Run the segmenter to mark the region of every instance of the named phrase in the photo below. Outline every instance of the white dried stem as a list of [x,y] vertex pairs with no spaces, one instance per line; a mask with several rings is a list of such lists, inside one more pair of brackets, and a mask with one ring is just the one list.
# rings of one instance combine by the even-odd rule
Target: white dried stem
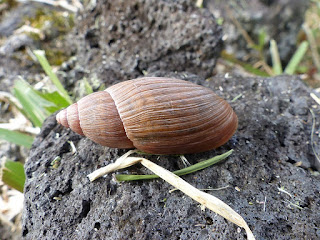
[[15,97],[11,94],[7,92],[1,91],[0,92],[0,101],[8,101],[10,102],[19,108],[22,108],[22,106],[17,98]]
[[320,98],[315,95],[314,93],[310,93],[310,95],[317,104],[320,105]]
[[18,121],[13,121],[16,119],[12,119],[13,123],[0,123],[0,128],[5,129],[12,131],[18,131],[31,134],[34,135],[36,135],[40,133],[40,128],[38,127],[34,127],[26,126],[26,124]]
[[139,162],[160,177],[196,201],[230,221],[234,223],[240,227],[244,228],[247,234],[247,238],[250,240],[254,240],[255,239],[253,234],[249,227],[243,218],[224,202],[210,194],[203,192],[196,188],[191,185],[173,173],[144,158],[136,157],[128,157],[132,152],[128,153],[118,159],[116,162],[98,170],[88,175],[90,181],[92,181],[99,177],[104,175],[110,172],[133,165]]
[[[67,1],[63,0],[53,1],[55,0],[32,0],[30,1],[39,2],[45,4],[52,5],[52,6],[64,8],[65,10],[76,13],[77,12],[83,8],[82,4],[78,1],[74,1],[74,5],[69,4]],[[19,0],[19,2],[25,2],[28,0]]]
[[91,173],[92,174],[87,175],[89,179],[91,182],[111,172],[131,166],[137,163],[138,162],[130,162],[130,158],[128,161],[128,156],[133,153],[137,151],[135,150],[131,150],[129,151],[115,161],[115,162],[108,165],[104,167],[98,169]]

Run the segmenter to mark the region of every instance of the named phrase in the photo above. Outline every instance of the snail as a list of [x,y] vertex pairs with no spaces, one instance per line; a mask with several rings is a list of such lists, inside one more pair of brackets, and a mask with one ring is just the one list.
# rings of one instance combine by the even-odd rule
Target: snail
[[57,122],[79,134],[84,135],[93,141],[104,146],[119,148],[136,148],[147,153],[160,154],[182,154],[202,152],[214,149],[226,143],[236,131],[238,124],[237,116],[229,104],[209,89],[183,80],[157,77],[145,77],[122,82],[112,86],[103,91],[90,94],[57,114],[56,118]]

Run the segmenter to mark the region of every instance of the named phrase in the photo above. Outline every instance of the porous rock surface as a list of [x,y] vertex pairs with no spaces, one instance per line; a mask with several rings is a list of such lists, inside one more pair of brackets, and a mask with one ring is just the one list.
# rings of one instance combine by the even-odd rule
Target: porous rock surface
[[[319,108],[309,96],[310,91],[297,77],[285,76],[270,78],[213,77],[207,81],[191,74],[169,74],[162,71],[153,74],[185,79],[210,87],[229,102],[241,93],[240,98],[231,103],[239,118],[239,128],[233,138],[225,145],[216,150],[185,156],[192,164],[224,152],[232,148],[234,152],[227,160],[217,165],[183,177],[187,181],[199,189],[216,188],[224,189],[209,192],[224,201],[244,217],[258,239],[316,239],[320,237],[319,227],[320,217],[318,210],[320,203],[320,176],[313,175],[310,168],[318,168],[310,143],[310,138],[313,119],[308,109],[312,109],[316,116],[315,129],[319,129]],[[30,239],[246,239],[245,231],[239,231],[238,227],[209,210],[201,210],[200,205],[178,191],[168,193],[172,187],[162,180],[141,181],[120,183],[116,182],[111,175],[90,183],[86,175],[98,168],[112,162],[126,151],[99,146],[88,139],[57,125],[54,115],[46,120],[41,133],[36,139],[31,150],[29,159],[25,166],[27,178],[25,186],[25,208],[23,214],[23,239]],[[174,170],[184,167],[177,156],[145,156],[170,170]],[[143,167],[134,166],[121,173],[148,173]],[[57,155],[61,157],[60,164],[54,168],[50,165]],[[78,152],[72,153],[69,141],[73,142]],[[320,141],[316,135],[314,141]]]
[[205,77],[212,76],[216,62],[222,48],[222,29],[208,10],[197,8],[192,0],[169,1],[165,0],[134,0],[132,1],[94,1],[86,6],[82,14],[78,17],[77,30],[72,37],[77,49],[77,58],[81,60],[76,64],[75,69],[65,79],[65,85],[72,87],[78,81],[86,78],[90,81],[97,79],[109,85],[111,80],[122,80],[135,78],[143,74],[160,70],[173,71],[187,71]]

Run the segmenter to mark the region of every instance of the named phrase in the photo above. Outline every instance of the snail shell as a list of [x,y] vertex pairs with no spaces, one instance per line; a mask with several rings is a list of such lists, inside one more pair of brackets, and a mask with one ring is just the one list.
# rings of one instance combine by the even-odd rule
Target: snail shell
[[70,127],[73,131],[86,136],[95,142],[105,146],[120,148],[137,148],[145,152],[159,154],[181,154],[201,152],[216,148],[227,142],[236,131],[238,123],[237,116],[228,103],[209,89],[186,81],[175,79],[152,77],[146,77],[119,83],[106,89],[107,90],[88,95],[57,114],[56,118],[59,123],[66,127]]

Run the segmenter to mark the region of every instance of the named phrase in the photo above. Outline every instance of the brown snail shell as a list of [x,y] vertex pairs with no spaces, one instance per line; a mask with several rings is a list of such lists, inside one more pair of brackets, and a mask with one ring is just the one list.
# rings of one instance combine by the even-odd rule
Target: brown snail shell
[[83,98],[78,102],[61,111],[57,115],[57,121],[65,127],[69,127],[74,131],[89,138],[95,142],[105,146],[120,148],[131,148],[135,147],[145,152],[159,154],[181,154],[201,152],[219,147],[228,141],[237,129],[238,121],[235,113],[227,102],[215,94],[212,90],[186,81],[175,79],[152,77],[146,77],[119,83],[103,91],[91,94]]

